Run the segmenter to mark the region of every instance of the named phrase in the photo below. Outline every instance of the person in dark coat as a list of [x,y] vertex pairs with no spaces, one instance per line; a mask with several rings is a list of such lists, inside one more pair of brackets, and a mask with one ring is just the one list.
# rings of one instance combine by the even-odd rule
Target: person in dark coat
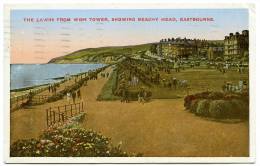
[[80,100],[81,99],[81,95],[80,88],[77,92],[77,96]]

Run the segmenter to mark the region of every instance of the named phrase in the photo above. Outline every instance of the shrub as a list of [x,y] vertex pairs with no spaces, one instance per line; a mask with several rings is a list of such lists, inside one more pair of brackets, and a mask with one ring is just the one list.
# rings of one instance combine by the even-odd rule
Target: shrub
[[197,108],[195,114],[198,115],[205,116],[209,116],[209,110],[210,100],[204,99],[203,100],[199,100],[197,106]]
[[203,93],[198,93],[193,95],[189,95],[184,98],[184,106],[191,111],[191,112],[196,114],[196,115],[209,117],[218,118],[236,118],[247,119],[249,115],[249,100],[248,93],[233,93],[211,92],[201,92]]
[[235,99],[231,99],[233,100],[216,100],[211,102],[209,111],[211,116],[211,117],[218,118],[239,118],[244,119],[248,118],[249,112],[249,108],[247,104],[241,100]]
[[233,94],[227,93],[229,94],[225,94],[225,96],[223,98],[226,100],[239,99],[241,98],[241,96],[237,94]]
[[209,108],[209,113],[210,117],[216,118],[220,118],[221,117],[221,113],[222,111],[221,104],[225,101],[221,100],[215,100],[211,102]]
[[190,110],[193,114],[194,113],[196,112],[199,100],[197,99],[193,100],[192,99]]
[[233,106],[232,111],[232,115],[230,116],[244,119],[247,119],[249,115],[249,105],[245,102],[242,100],[237,99],[233,99],[232,101],[231,99],[232,108]]
[[134,154],[129,154],[121,150],[120,144],[115,147],[110,144],[110,139],[92,130],[87,130],[80,128],[58,128],[56,129],[48,129],[37,139],[19,140],[11,145],[11,156],[14,157],[110,157],[115,156],[120,157],[137,156]]
[[212,92],[208,94],[208,98],[214,100],[216,100],[223,99],[224,95],[224,93],[220,92]]
[[206,92],[198,93],[194,95],[196,99],[204,99],[208,98],[208,97],[211,92],[207,91]]
[[185,97],[184,100],[184,106],[186,109],[190,109],[191,105],[193,100],[196,99],[194,95],[189,95]]

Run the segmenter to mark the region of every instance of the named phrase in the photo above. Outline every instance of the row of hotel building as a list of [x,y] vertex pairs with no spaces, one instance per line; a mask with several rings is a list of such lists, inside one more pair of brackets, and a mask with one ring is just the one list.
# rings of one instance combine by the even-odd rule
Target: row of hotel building
[[215,59],[219,57],[223,58],[224,59],[229,59],[240,58],[244,56],[248,56],[249,44],[249,31],[247,30],[243,30],[242,33],[236,32],[235,34],[231,33],[230,32],[229,36],[225,36],[224,42],[222,41],[214,41],[195,39],[186,39],[176,38],[162,39],[160,42],[156,44],[156,51],[157,55],[161,56],[174,58],[185,57],[187,58],[191,56],[206,56],[211,60]]

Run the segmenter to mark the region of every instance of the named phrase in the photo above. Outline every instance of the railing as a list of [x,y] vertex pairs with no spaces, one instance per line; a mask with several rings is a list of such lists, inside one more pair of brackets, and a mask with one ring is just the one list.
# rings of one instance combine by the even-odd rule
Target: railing
[[[48,100],[51,96],[49,94],[48,98],[46,95],[36,95],[46,90],[48,90],[49,87],[47,86],[45,87],[40,88],[32,90],[31,91],[31,96],[32,94],[31,102],[34,104],[42,104]],[[10,98],[10,109],[13,110],[20,108],[24,104],[28,102],[29,100],[29,94],[30,93],[19,96],[15,96]],[[91,78],[93,75],[93,73],[95,73],[97,74],[104,70],[111,65],[108,65],[101,68],[94,70],[96,71],[88,72],[84,72],[79,74],[73,77],[78,79],[80,79],[76,81],[78,82],[83,79]],[[67,81],[68,80],[64,80],[60,82],[57,84],[61,84]],[[61,92],[65,92],[64,91],[66,88],[65,89],[60,91],[55,94],[57,94]],[[73,86],[72,84],[71,89]],[[69,85],[68,87],[70,87]]]
[[32,91],[33,96],[34,95],[42,92],[48,89],[48,86],[41,88],[33,90]]
[[[12,97],[11,95],[10,102],[10,109],[13,110],[20,107],[25,103],[28,102],[29,98],[29,93],[26,94],[25,94],[18,96],[14,96]],[[43,91],[48,89],[48,87],[42,87],[44,88],[34,89],[36,90],[31,90],[31,94],[34,95],[35,95],[39,93],[43,92]]]
[[31,100],[30,103],[31,104],[35,105],[36,104],[40,104],[46,102],[50,96],[51,95],[34,95]]
[[26,94],[19,96],[11,97],[10,102],[10,109],[12,110],[18,108],[24,103],[26,103],[29,99],[29,98],[28,94]]
[[79,113],[84,112],[84,109],[83,102],[79,103],[78,103],[66,105],[55,107],[51,107],[47,109],[46,110],[46,117],[47,127],[49,127],[57,123],[62,123],[62,124],[70,118],[79,114]]

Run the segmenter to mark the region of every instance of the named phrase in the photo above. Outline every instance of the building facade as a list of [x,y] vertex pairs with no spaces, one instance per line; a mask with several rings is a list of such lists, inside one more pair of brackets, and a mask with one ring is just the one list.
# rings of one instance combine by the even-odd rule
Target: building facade
[[247,30],[243,30],[241,34],[238,32],[234,33],[236,34],[230,33],[229,36],[225,36],[224,43],[224,53],[225,59],[228,59],[239,58],[243,56],[248,54],[249,46],[249,31]]
[[171,38],[173,39],[162,39],[157,45],[157,55],[164,57],[171,58],[187,58],[191,56],[196,56],[207,57],[209,53],[209,48],[211,56],[210,57],[216,56],[221,54],[221,52],[223,56],[223,43],[221,44],[217,44],[213,42],[210,42],[206,40],[194,39],[187,39],[175,38],[177,39]]
[[170,39],[164,39],[159,42],[157,46],[157,54],[160,56],[171,58],[188,57],[196,53],[197,49],[195,42],[193,40],[184,38],[185,39],[178,38],[174,39],[175,38]]
[[210,46],[207,51],[207,56],[208,60],[216,60],[214,59],[219,58],[223,59],[224,52],[224,48],[223,45],[217,45],[213,46]]

